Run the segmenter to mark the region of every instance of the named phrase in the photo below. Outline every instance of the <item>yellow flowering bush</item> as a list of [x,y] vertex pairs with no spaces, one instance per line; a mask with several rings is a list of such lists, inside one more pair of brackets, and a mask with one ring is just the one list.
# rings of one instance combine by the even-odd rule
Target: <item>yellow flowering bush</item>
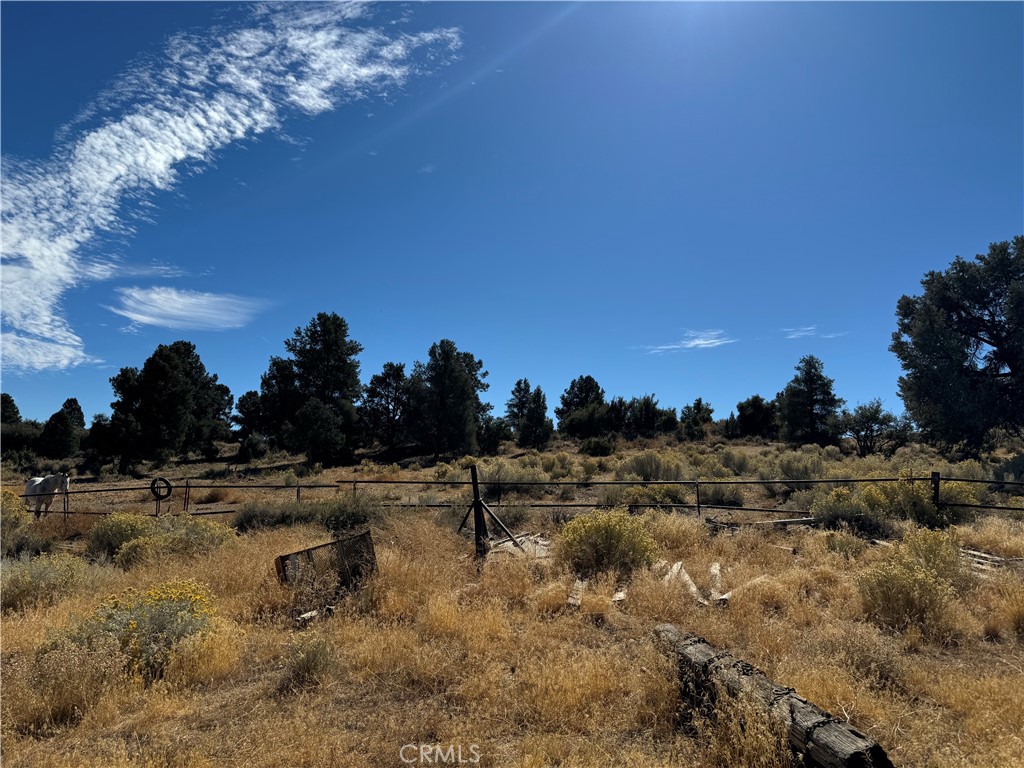
[[639,518],[629,515],[625,510],[617,508],[606,511],[596,511],[578,516],[565,526],[558,549],[559,559],[581,577],[588,578],[602,572],[614,572],[621,577],[629,576],[635,569],[651,565],[657,546],[655,540]]
[[4,555],[13,553],[15,549],[14,541],[17,531],[26,525],[29,519],[26,507],[23,500],[17,494],[12,491],[4,489],[0,495],[0,542],[2,546]]
[[903,632],[911,627],[918,627],[925,635],[946,642],[956,635],[953,607],[956,601],[957,591],[965,586],[969,578],[960,559],[959,542],[955,535],[943,532],[921,529],[908,534],[893,556],[861,577],[859,585],[865,611],[869,619],[879,627]]
[[910,481],[910,470],[900,470],[900,481],[871,484],[864,488],[861,497],[869,510],[890,518],[911,520],[919,525],[931,528],[940,528],[945,527],[961,518],[963,512],[954,507],[945,508],[937,508],[931,498],[932,491],[928,483]]
[[234,533],[232,529],[222,523],[186,516],[160,518],[152,532],[124,542],[119,548],[114,559],[114,563],[126,569],[132,566],[165,555],[193,555],[212,551],[233,537]]
[[98,639],[109,636],[116,638],[122,651],[129,660],[130,669],[147,683],[162,677],[175,646],[186,638],[209,630],[213,613],[207,588],[192,580],[157,585],[143,592],[131,590],[122,596],[108,599],[97,610],[74,634],[75,641],[90,648]]
[[156,520],[152,517],[124,512],[117,512],[107,516],[95,525],[90,532],[86,552],[93,557],[104,557],[113,559],[124,544],[134,539],[150,535],[156,532],[157,526]]

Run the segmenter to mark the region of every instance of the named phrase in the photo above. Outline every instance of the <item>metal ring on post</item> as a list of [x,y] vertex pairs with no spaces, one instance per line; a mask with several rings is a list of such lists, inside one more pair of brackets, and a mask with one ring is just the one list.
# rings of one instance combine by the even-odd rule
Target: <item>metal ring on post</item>
[[172,493],[172,485],[168,480],[162,477],[156,477],[151,483],[150,490],[155,499],[159,501],[170,497]]

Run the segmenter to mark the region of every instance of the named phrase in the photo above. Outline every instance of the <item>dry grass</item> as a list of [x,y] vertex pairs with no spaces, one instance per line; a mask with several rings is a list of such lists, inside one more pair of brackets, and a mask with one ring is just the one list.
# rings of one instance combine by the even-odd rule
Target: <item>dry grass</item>
[[958,526],[956,530],[964,546],[984,551],[1001,557],[1014,558],[1024,558],[1024,521],[1008,519],[992,516],[987,516],[969,526]]
[[[398,749],[407,744],[478,747],[481,766],[770,766],[784,764],[778,732],[745,701],[726,706],[688,735],[677,729],[678,696],[673,663],[653,641],[652,626],[669,620],[743,659],[880,741],[897,764],[913,766],[989,766],[1019,763],[1024,725],[1019,691],[1024,687],[1024,579],[1009,570],[989,580],[956,580],[941,617],[958,639],[952,646],[916,626],[890,631],[871,625],[858,583],[896,557],[897,548],[864,546],[849,533],[743,531],[714,536],[693,516],[646,513],[641,520],[657,545],[656,558],[681,562],[705,596],[715,586],[711,564],[720,563],[722,591],[737,590],[727,607],[700,606],[679,582],[666,584],[647,568],[634,572],[625,603],[611,603],[617,580],[610,574],[591,581],[579,610],[565,605],[574,577],[552,561],[496,556],[478,569],[471,540],[453,533],[466,505],[439,491],[438,498],[456,500],[457,511],[391,511],[372,524],[380,567],[365,589],[341,602],[333,616],[300,633],[293,623],[298,599],[273,576],[273,557],[329,539],[321,525],[301,525],[248,532],[203,555],[144,560],[128,573],[111,565],[91,565],[71,589],[4,615],[2,624],[3,754],[5,766],[219,766],[223,765],[402,766]],[[122,674],[75,648],[47,646],[53,634],[73,627],[110,596],[191,578],[203,583],[211,598],[213,629],[176,645],[161,679],[146,687]],[[956,528],[961,542],[1008,557],[1024,551],[1024,531],[1016,524],[989,519]],[[74,541],[90,529],[51,516],[53,535]],[[759,464],[779,457],[751,450],[725,461],[757,471]],[[433,477],[433,470],[364,469],[365,476]],[[842,471],[856,462],[821,455],[822,472]],[[557,541],[559,530],[543,515],[531,513],[531,531],[538,525]],[[687,466],[709,466],[714,454],[677,454]],[[609,458],[596,477],[611,477],[619,461]],[[64,685],[67,667],[82,671],[74,685]]]

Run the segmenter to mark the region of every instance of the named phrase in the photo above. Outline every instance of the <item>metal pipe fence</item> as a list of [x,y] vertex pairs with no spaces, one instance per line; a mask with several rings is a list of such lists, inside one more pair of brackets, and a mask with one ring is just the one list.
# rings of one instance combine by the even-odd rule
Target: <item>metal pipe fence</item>
[[[612,480],[524,481],[481,480],[480,485],[490,494],[496,492],[499,506],[504,493],[539,488],[580,489],[610,487],[672,487],[693,489],[695,503],[667,502],[634,502],[633,507],[654,507],[671,510],[695,510],[699,518],[705,510],[725,510],[775,514],[811,513],[800,510],[725,504],[708,503],[707,490],[716,486],[788,486],[793,489],[814,485],[846,486],[871,483],[931,483],[932,502],[939,506],[998,511],[1021,511],[1018,507],[990,504],[973,504],[942,501],[941,482],[982,484],[1002,490],[1007,487],[1024,488],[1024,482],[1018,481],[944,477],[934,471],[928,476],[852,478],[805,478],[685,480]],[[333,490],[336,494],[351,489],[352,494],[358,494],[361,486],[371,487],[386,486],[458,489],[472,487],[472,480],[425,480],[362,478],[352,477],[329,483],[263,484],[221,483],[186,480],[175,489],[162,478],[157,478],[148,486],[136,485],[107,488],[78,488],[61,493],[63,515],[108,515],[110,510],[71,510],[70,497],[103,494],[135,493],[150,491],[154,497],[154,516],[161,516],[163,502],[168,501],[174,490],[181,490],[181,513],[197,516],[230,514],[237,510],[225,509],[202,510],[192,498],[192,492],[197,490],[294,491],[296,502],[302,502],[302,491]],[[514,503],[532,508],[553,509],[604,508],[622,506],[622,503],[562,501],[555,503],[516,498]],[[462,502],[421,502],[382,502],[381,506],[387,508],[445,508]],[[166,485],[168,493],[164,498],[157,497],[156,488],[158,481]],[[52,494],[20,494],[25,499]],[[701,497],[702,487],[705,491],[705,501]]]

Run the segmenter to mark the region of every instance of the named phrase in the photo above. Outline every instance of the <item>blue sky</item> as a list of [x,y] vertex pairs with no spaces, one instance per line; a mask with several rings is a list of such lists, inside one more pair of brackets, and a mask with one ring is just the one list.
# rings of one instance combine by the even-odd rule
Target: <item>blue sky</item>
[[655,394],[663,406],[680,407],[702,396],[721,418],[752,393],[772,397],[788,382],[801,355],[816,354],[850,406],[877,397],[898,412],[898,363],[888,350],[898,296],[918,292],[924,273],[1024,232],[1024,3],[453,3],[356,6],[300,4],[3,2],[2,22],[3,382],[25,417],[44,420],[72,395],[88,414],[110,411],[110,378],[123,366],[141,366],[157,345],[187,338],[236,397],[257,387],[271,355],[284,355],[283,341],[321,310],[340,313],[365,349],[360,358],[364,383],[386,363],[425,360],[429,345],[445,337],[483,360],[499,415],[518,377],[544,388],[551,408],[573,377],[590,373],[611,396]]

